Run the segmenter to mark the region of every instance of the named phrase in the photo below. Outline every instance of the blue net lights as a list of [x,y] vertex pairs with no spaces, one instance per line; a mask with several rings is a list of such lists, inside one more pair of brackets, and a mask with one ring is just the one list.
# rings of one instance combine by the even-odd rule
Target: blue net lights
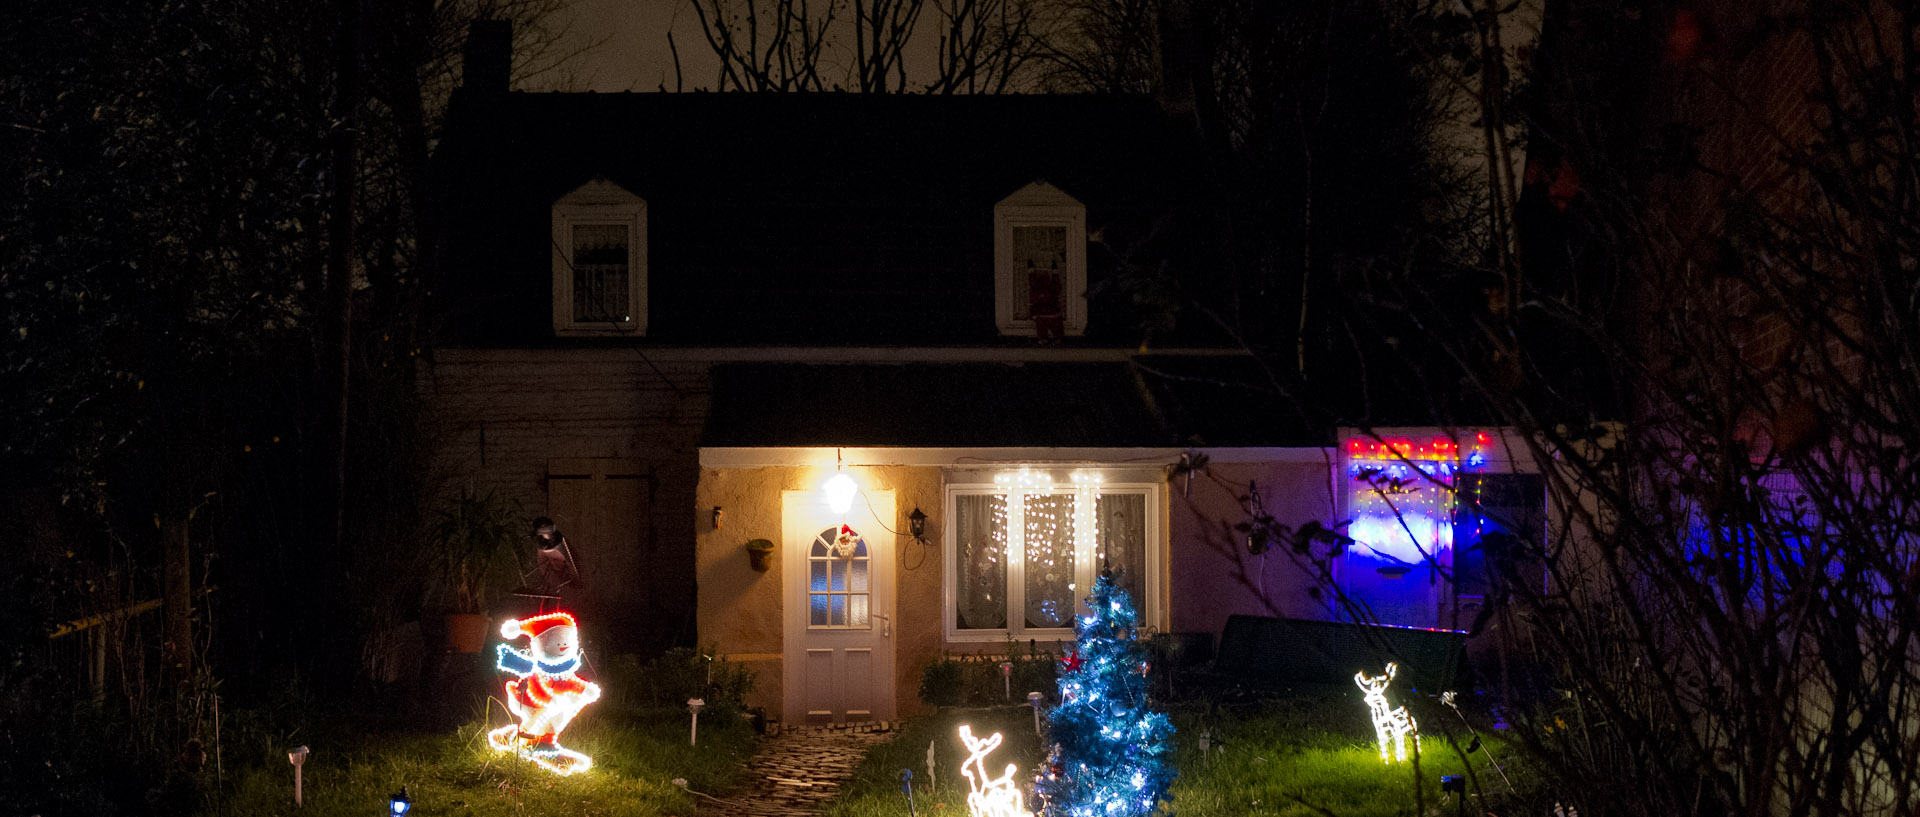
[[1149,651],[1136,637],[1137,616],[1130,597],[1110,571],[1102,571],[1087,602],[1090,613],[1076,618],[1077,644],[1074,653],[1064,660],[1059,680],[1061,703],[1048,714],[1049,736],[1054,745],[1036,778],[1037,813],[1046,817],[1118,817],[1150,814],[1163,798],[1176,773],[1172,765],[1174,727],[1165,714],[1150,708],[1148,698]]

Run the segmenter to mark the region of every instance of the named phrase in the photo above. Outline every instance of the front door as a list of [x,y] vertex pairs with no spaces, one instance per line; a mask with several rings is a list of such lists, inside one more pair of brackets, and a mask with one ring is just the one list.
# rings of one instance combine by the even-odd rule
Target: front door
[[796,723],[835,723],[894,718],[892,625],[893,607],[893,536],[879,520],[894,520],[893,492],[868,490],[856,495],[852,509],[844,516],[831,511],[820,491],[783,491],[784,637],[783,702],[787,720]]

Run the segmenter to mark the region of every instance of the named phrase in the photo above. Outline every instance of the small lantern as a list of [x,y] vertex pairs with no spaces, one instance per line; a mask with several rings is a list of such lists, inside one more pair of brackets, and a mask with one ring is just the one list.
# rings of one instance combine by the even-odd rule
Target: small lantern
[[908,517],[909,523],[909,531],[916,541],[924,541],[926,526],[927,516],[920,508],[915,507]]
[[1041,692],[1034,691],[1028,693],[1027,697],[1029,705],[1033,708],[1033,714],[1034,724],[1037,737],[1043,736],[1042,731],[1040,717],[1040,710],[1044,696]]
[[389,802],[389,817],[402,817],[408,813],[412,804],[405,786],[403,785],[402,789],[397,793],[390,795]]

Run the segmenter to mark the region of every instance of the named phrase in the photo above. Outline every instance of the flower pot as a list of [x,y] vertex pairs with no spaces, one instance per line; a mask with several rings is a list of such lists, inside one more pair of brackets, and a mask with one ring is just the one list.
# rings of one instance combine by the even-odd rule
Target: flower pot
[[465,613],[450,613],[445,616],[448,643],[451,650],[461,654],[477,654],[482,650],[487,640],[489,620],[485,615]]
[[746,546],[750,559],[750,565],[753,570],[760,572],[767,572],[771,566],[771,561],[774,551],[774,545],[770,540],[762,539],[755,539],[748,542]]

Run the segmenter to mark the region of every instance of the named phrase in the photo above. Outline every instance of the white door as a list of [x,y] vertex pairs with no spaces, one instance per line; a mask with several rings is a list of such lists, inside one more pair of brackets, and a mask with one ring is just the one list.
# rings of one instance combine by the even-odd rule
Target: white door
[[[892,628],[894,585],[893,535],[877,520],[894,521],[893,492],[866,490],[856,496],[851,511],[843,516],[832,512],[820,491],[784,491],[783,502],[784,648],[783,695],[785,717],[789,722],[821,724],[894,718]],[[850,528],[851,536],[840,537],[842,524]]]

